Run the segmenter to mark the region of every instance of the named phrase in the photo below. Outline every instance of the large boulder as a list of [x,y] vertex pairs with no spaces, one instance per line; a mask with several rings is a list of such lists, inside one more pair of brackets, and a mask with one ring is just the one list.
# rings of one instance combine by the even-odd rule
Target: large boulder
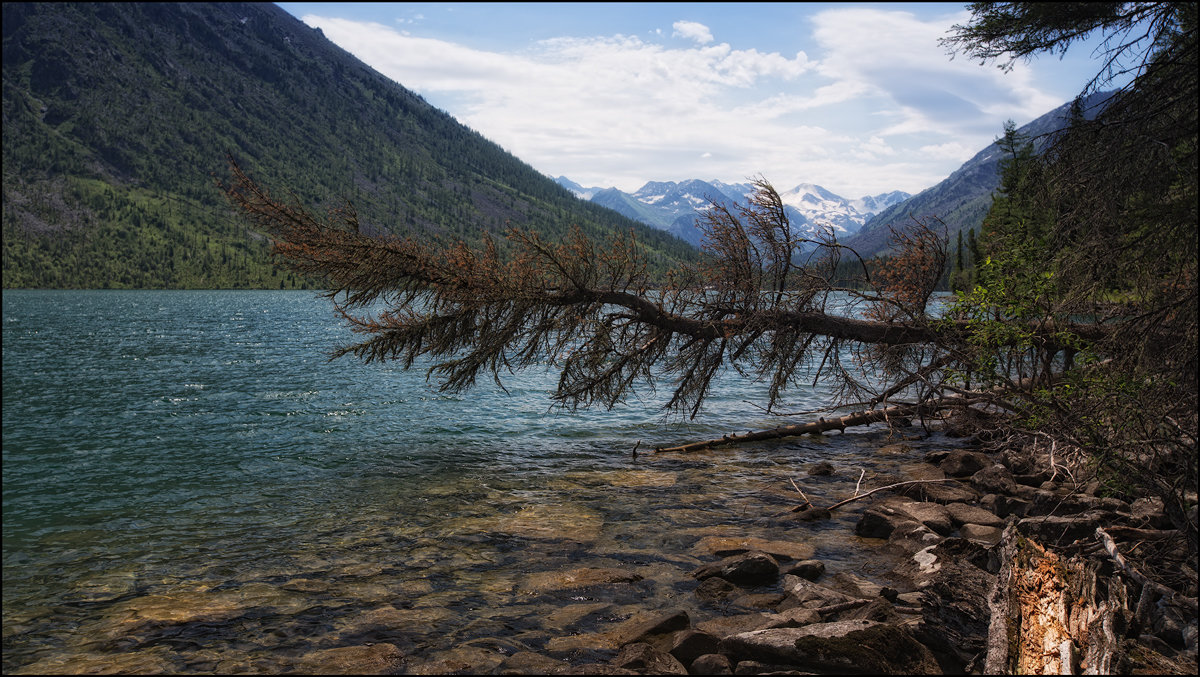
[[1007,517],[1011,515],[1022,516],[1026,515],[1031,506],[1030,500],[1021,498],[995,494],[987,494],[980,501],[980,506],[1001,518]]
[[947,475],[953,477],[968,477],[993,463],[990,457],[980,452],[961,449],[947,451],[938,463],[938,467]]
[[812,559],[798,562],[786,568],[781,568],[781,573],[786,575],[791,574],[812,581],[819,579],[825,572],[826,568],[824,563],[819,560]]
[[686,611],[678,609],[674,610],[644,612],[633,617],[621,624],[610,633],[617,646],[623,646],[630,643],[647,641],[654,636],[667,634],[690,627],[690,618]]
[[690,664],[701,655],[717,653],[719,648],[720,637],[695,629],[687,629],[676,632],[672,637],[668,652],[682,663],[686,665]]
[[989,548],[995,546],[1000,542],[1002,534],[1002,529],[998,527],[975,524],[965,524],[960,527],[959,534],[963,538]]
[[752,613],[719,616],[697,623],[696,630],[721,638],[753,630],[762,629],[770,625],[775,618],[776,614],[758,612]]
[[862,620],[815,624],[797,628],[778,628],[753,631],[732,636],[721,641],[721,652],[739,661],[751,660],[771,664],[785,664],[801,666],[807,671],[822,671],[865,674],[941,674],[940,667],[929,650],[917,641],[903,625]]
[[728,657],[718,653],[712,653],[703,655],[696,658],[691,664],[690,673],[697,675],[729,675],[733,674],[733,667]]
[[913,501],[898,497],[887,497],[871,505],[861,516],[855,532],[863,537],[888,538],[899,525],[906,521],[916,521],[941,534],[948,535],[953,529],[952,521],[946,508],[937,502]]
[[702,580],[695,590],[694,593],[700,600],[711,603],[728,601],[734,593],[740,590],[733,584],[718,576],[712,576]]
[[1010,471],[1004,465],[994,464],[977,472],[972,476],[971,481],[976,488],[986,493],[1007,494],[1011,495],[1017,492],[1017,485]]
[[990,560],[989,552],[979,545],[962,538],[951,538],[918,553],[893,573],[907,579],[912,587],[918,589],[922,617],[913,634],[933,652],[944,672],[962,672],[975,657],[985,651],[990,617],[988,598],[997,577],[986,570]]
[[900,523],[888,538],[889,545],[900,550],[905,553],[911,554],[927,548],[942,541],[944,537],[934,532],[921,523],[911,520],[907,520]]
[[822,582],[824,586],[853,597],[863,599],[873,599],[879,596],[883,588],[879,585],[848,572],[838,572]]
[[939,503],[926,501],[918,502],[897,500],[892,503],[900,512],[921,523],[937,533],[948,536],[953,529],[952,520],[946,508]]
[[873,506],[868,508],[861,514],[855,530],[858,535],[867,538],[878,538],[887,539],[902,522],[911,521],[907,516],[893,509],[882,506]]

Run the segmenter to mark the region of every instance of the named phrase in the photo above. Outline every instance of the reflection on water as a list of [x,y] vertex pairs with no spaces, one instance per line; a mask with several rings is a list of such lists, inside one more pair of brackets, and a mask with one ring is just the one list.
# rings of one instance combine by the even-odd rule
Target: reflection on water
[[[699,602],[689,570],[715,557],[703,547],[715,537],[754,537],[796,544],[838,570],[885,580],[890,562],[877,556],[877,544],[852,535],[859,504],[850,504],[825,523],[795,522],[788,509],[798,503],[793,478],[817,504],[831,504],[853,492],[861,468],[876,479],[896,474],[945,441],[936,437],[894,446],[882,431],[860,431],[690,454],[630,454],[632,449],[772,424],[743,402],[757,396],[756,383],[724,382],[702,423],[664,422],[652,403],[571,415],[547,412],[552,375],[526,372],[508,382],[510,396],[486,386],[462,398],[440,396],[416,374],[349,362],[327,363],[321,354],[344,337],[323,302],[309,294],[254,292],[6,292],[4,299],[4,668],[6,672],[277,672],[315,664],[324,649],[390,644],[415,657],[434,657],[453,646],[497,654],[545,649],[565,636],[602,630],[642,609],[687,608],[695,622],[728,610]],[[839,467],[832,477],[807,476],[803,467],[823,459]],[[808,408],[823,395],[814,391],[796,400]]]

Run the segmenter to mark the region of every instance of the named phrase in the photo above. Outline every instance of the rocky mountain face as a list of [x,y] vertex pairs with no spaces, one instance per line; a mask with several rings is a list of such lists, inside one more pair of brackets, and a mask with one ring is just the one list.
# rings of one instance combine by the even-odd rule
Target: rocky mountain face
[[[584,187],[565,177],[559,177],[556,181],[582,199],[587,199],[699,246],[702,242],[702,234],[695,224],[698,215],[715,201],[728,206],[745,203],[753,188],[749,183],[729,184],[718,181],[687,180],[649,182],[633,193],[627,193],[614,188]],[[910,196],[900,191],[848,200],[814,184],[801,184],[780,194],[792,224],[810,236],[820,229],[830,229],[840,240],[854,233],[874,214]]]
[[[994,192],[999,185],[999,167],[1002,156],[1001,149],[994,143],[982,149],[944,180],[914,196],[893,203],[876,214],[845,242],[863,256],[872,256],[885,252],[889,247],[890,227],[901,228],[915,219],[930,219],[935,217],[945,224],[947,234],[952,240],[958,232],[973,228],[978,232],[991,205]],[[1017,129],[1032,140],[1035,150],[1040,152],[1053,138],[1054,133],[1065,127],[1069,120],[1072,102],[1068,102]],[[1090,95],[1080,102],[1084,117],[1091,119],[1102,109],[1103,104],[1111,95],[1110,91]]]

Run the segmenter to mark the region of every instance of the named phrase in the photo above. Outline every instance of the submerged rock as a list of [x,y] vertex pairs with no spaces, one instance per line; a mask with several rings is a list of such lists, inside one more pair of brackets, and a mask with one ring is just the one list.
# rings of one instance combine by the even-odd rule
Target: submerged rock
[[855,620],[816,624],[798,628],[778,628],[753,631],[732,636],[721,641],[722,652],[740,661],[746,660],[802,666],[806,670],[846,672],[862,674],[940,674],[941,670],[931,652],[914,638],[903,625],[883,623],[865,620]]
[[701,580],[713,577],[719,577],[734,584],[751,585],[767,584],[775,581],[779,575],[779,566],[775,559],[763,552],[752,551],[746,553],[725,558],[717,562],[700,567],[690,574],[694,577]]
[[659,650],[644,642],[638,642],[624,646],[612,663],[617,666],[650,674],[665,674],[688,675],[688,670],[677,658],[670,654]]
[[613,609],[613,604],[606,602],[587,602],[573,604],[556,609],[545,616],[542,625],[549,629],[563,629],[592,615],[606,612]]
[[834,474],[835,470],[834,466],[830,463],[826,461],[822,461],[816,463],[810,464],[807,469],[808,474],[812,476],[829,476]]
[[531,538],[582,541],[595,541],[599,536],[603,523],[603,518],[595,512],[581,506],[571,505],[535,504],[524,507],[515,514],[499,519],[493,530]]
[[393,674],[399,667],[404,656],[402,652],[392,644],[382,643],[357,646],[340,647],[316,651],[306,654],[297,661],[293,671],[308,674]]
[[505,675],[546,675],[559,674],[570,666],[565,661],[554,659],[532,651],[520,651],[506,658],[496,670],[494,674]]
[[781,569],[781,573],[788,575],[794,575],[812,581],[819,579],[825,572],[826,568],[824,563],[819,560],[803,560],[785,569]]
[[602,585],[635,582],[643,579],[641,575],[629,569],[615,568],[577,568],[561,571],[536,572],[527,576],[520,587],[525,590],[536,592],[555,592]]
[[722,557],[736,555],[752,551],[759,551],[770,555],[778,561],[801,560],[811,559],[816,550],[811,545],[786,541],[775,541],[752,537],[708,536],[700,539],[693,548],[694,551]]

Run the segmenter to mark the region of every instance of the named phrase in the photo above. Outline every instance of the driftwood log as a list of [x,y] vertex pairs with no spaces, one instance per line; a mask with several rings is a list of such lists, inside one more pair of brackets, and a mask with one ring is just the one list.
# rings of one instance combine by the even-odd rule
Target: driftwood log
[[817,421],[803,424],[785,426],[742,434],[731,434],[718,438],[669,447],[656,447],[656,452],[685,452],[696,451],[720,446],[767,440],[800,435],[821,433],[834,430],[844,430],[845,428],[889,421],[894,418],[906,418],[931,409],[931,406],[899,405],[880,409],[857,412],[843,416],[829,419],[822,418]]

